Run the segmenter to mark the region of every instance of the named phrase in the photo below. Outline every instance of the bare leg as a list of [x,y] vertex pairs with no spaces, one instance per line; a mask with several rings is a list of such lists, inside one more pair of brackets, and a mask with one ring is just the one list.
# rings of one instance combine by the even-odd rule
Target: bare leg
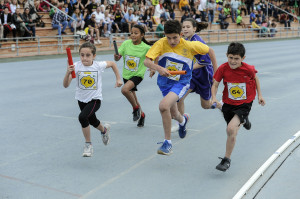
[[177,102],[178,109],[182,116],[184,113],[184,101],[187,96],[192,90],[193,89],[189,89],[185,95],[181,98],[179,102]]
[[240,120],[238,116],[236,114],[229,123],[226,130],[227,131],[227,135],[226,150],[225,157],[229,158],[230,160],[230,157],[234,148],[236,142],[236,138],[238,131],[240,127]]
[[85,138],[85,142],[91,142],[90,135],[90,126],[86,126],[88,127],[82,128],[82,131]]
[[183,117],[181,116],[180,118],[180,113],[179,113],[176,101],[178,100],[178,96],[175,93],[171,92],[170,92],[163,98],[159,105],[159,108],[161,115],[163,123],[165,139],[168,140],[172,139],[171,138],[171,121],[172,117],[171,115],[171,111],[172,109],[172,114],[174,114],[174,119],[181,123],[183,121]]
[[131,92],[131,89],[134,88],[135,85],[134,84],[131,80],[128,80],[124,85],[121,90],[122,93],[127,99],[132,106],[133,108],[137,106],[138,105],[139,105],[137,101],[137,99],[135,93]]
[[95,129],[97,129],[102,132],[104,132],[104,126],[101,125],[101,122],[98,127]]

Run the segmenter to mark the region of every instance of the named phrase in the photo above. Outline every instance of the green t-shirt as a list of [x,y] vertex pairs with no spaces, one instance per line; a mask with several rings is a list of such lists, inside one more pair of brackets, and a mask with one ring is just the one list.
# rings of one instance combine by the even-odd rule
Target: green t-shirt
[[236,23],[238,24],[242,21],[242,17],[239,15],[236,19]]
[[123,56],[124,65],[123,67],[123,71],[122,75],[124,79],[129,80],[131,77],[136,76],[143,78],[144,78],[144,75],[147,68],[144,64],[145,56],[148,51],[150,48],[150,46],[146,44],[142,41],[139,45],[134,45],[132,41],[133,40],[127,40],[122,43],[122,44],[118,50],[119,54]]

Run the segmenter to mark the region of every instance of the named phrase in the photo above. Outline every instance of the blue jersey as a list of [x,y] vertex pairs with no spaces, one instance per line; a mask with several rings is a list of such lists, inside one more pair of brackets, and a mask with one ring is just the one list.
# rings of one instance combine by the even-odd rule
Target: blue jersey
[[[194,56],[199,65],[210,65],[212,64],[211,62],[211,58],[210,60],[209,54],[203,55],[199,54]],[[199,41],[203,43],[203,44],[207,44],[204,41],[199,35],[195,34],[194,34],[191,39],[190,41]]]

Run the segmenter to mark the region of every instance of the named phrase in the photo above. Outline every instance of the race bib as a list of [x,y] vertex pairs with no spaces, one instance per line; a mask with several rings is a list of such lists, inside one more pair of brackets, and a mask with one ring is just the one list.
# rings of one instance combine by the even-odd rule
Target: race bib
[[97,90],[98,73],[97,71],[90,71],[88,72],[80,71],[78,72],[79,84],[79,88],[85,90]]
[[[173,62],[169,60],[167,60],[166,63],[166,69],[168,69],[170,71],[178,71],[182,70],[183,66],[183,64],[175,62]],[[172,80],[179,81],[180,77],[180,75],[172,75],[168,77],[168,78]]]
[[140,63],[140,58],[132,56],[130,56],[126,55],[125,58],[125,67],[127,70],[134,71],[134,72],[138,71],[139,61]]
[[229,95],[228,97],[233,100],[243,100],[247,99],[246,92],[246,83],[227,83],[228,89],[228,95]]

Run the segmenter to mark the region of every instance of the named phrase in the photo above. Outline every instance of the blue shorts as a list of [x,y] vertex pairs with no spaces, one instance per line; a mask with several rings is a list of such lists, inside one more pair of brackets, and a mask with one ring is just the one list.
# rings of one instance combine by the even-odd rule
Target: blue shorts
[[190,86],[190,84],[183,84],[178,82],[178,83],[173,84],[165,86],[159,87],[162,93],[163,97],[165,97],[169,92],[173,92],[174,93],[179,97],[178,101],[185,95],[188,90]]
[[211,97],[211,89],[213,82],[213,68],[211,65],[207,65],[207,66],[197,69],[193,70],[192,74],[192,78],[190,82],[190,89],[192,89],[192,92],[196,92],[198,94],[205,100],[209,100]]

